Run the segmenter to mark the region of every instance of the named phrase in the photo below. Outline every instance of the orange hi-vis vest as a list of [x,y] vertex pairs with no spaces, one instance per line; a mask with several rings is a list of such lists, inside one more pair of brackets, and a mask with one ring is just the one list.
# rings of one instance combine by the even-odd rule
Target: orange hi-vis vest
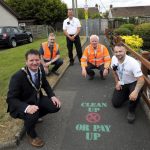
[[92,64],[97,67],[101,66],[100,65],[104,64],[104,68],[108,69],[110,65],[111,59],[107,48],[103,45],[99,44],[98,43],[97,48],[95,51],[91,44],[90,45],[86,47],[83,53],[81,60],[81,66],[83,67],[87,67],[87,62],[88,62]]
[[46,60],[50,60],[55,58],[57,54],[59,46],[58,44],[54,43],[52,56],[51,57],[51,52],[48,46],[48,42],[44,42],[43,44],[42,42],[42,46],[44,53],[43,57],[45,61]]

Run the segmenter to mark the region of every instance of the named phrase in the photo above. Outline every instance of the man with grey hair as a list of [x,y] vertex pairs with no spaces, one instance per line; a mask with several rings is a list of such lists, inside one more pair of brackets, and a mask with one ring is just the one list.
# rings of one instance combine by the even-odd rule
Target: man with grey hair
[[[60,75],[58,74],[60,73],[56,72],[61,65],[63,64],[63,60],[60,59],[59,45],[55,42],[55,35],[52,33],[50,33],[48,39],[48,40],[49,41],[45,42],[42,43],[39,51],[41,55],[41,62],[44,68],[46,75],[48,75],[52,73],[56,75]],[[54,65],[54,67],[50,70],[52,71],[49,71],[49,67],[50,65]]]
[[101,79],[105,79],[109,72],[110,62],[111,61],[109,53],[107,48],[103,45],[99,43],[99,37],[96,35],[91,35],[90,38],[90,45],[87,46],[84,51],[81,60],[82,74],[85,78],[86,77],[88,73],[89,79],[90,80],[92,80],[94,77],[95,73],[93,69],[98,69],[100,74]]

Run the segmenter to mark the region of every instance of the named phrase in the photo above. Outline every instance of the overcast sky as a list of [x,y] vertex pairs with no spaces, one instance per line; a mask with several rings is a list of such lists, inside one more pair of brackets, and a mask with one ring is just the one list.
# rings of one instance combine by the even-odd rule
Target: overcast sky
[[[100,6],[100,10],[104,12],[105,10],[109,10],[110,3],[111,5],[112,3],[113,7],[118,7],[133,6],[142,6],[149,5],[150,7],[150,0],[87,0],[88,8],[89,7],[94,7],[96,3],[97,4]],[[79,7],[80,7],[84,8],[85,2],[86,0],[77,0],[78,6]],[[72,6],[72,0],[61,0],[67,4],[68,8],[71,8]]]

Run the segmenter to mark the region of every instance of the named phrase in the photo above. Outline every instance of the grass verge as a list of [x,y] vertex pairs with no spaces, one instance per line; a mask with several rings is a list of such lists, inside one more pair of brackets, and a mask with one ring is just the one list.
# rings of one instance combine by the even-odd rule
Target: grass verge
[[[1,134],[0,139],[0,143],[8,140],[12,140],[10,139],[15,136],[16,132],[21,129],[19,128],[22,124],[22,121],[18,120],[20,119],[15,119],[11,118],[7,112],[6,96],[8,88],[8,86],[10,78],[14,72],[15,72],[25,65],[25,60],[24,56],[27,50],[31,49],[31,48],[39,50],[40,45],[43,41],[47,41],[47,37],[46,39],[38,39],[36,40],[32,43],[24,45],[21,45],[15,48],[5,49],[4,51],[0,51],[0,57],[1,55],[0,64],[0,107],[0,132]],[[60,35],[59,34],[56,38],[56,42],[59,43],[60,47],[60,53],[62,58],[64,59],[68,56],[67,53],[66,43],[66,39],[64,36]],[[82,37],[81,38],[82,41],[86,38]],[[11,131],[9,130],[10,128],[11,130]]]

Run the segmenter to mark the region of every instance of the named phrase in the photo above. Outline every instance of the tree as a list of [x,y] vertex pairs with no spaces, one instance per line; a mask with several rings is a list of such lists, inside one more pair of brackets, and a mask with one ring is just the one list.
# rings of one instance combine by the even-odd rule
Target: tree
[[64,20],[66,18],[67,10],[67,5],[59,0],[5,0],[5,1],[14,11],[18,13],[18,14],[21,18],[22,19],[35,19],[37,24],[47,24],[54,25],[57,23],[55,22],[60,22]]
[[83,8],[78,8],[78,18],[81,19],[85,19],[85,15],[84,10]]
[[109,13],[108,9],[107,11],[103,13],[104,18],[108,18]]

